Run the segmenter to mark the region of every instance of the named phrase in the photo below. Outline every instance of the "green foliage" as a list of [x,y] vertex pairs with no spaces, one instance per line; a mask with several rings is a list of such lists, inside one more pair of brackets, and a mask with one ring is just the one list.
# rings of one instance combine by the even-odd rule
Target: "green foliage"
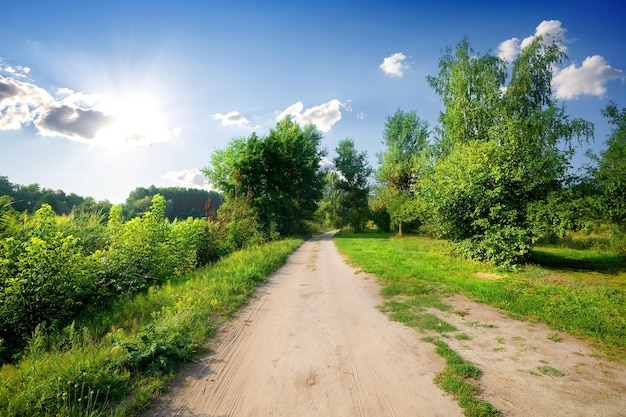
[[231,316],[254,292],[254,288],[285,262],[288,255],[300,245],[302,241],[284,240],[231,254],[220,261],[185,277],[152,287],[145,293],[118,300],[107,310],[100,310],[100,314],[82,318],[81,325],[71,324],[57,335],[47,335],[36,328],[20,360],[14,365],[5,364],[0,369],[0,415],[23,416],[79,416],[132,415],[146,406],[151,397],[162,391],[166,381],[181,362],[191,360],[194,354],[203,350],[207,339],[215,329],[213,319],[219,315]]
[[343,208],[345,215],[344,224],[348,224],[356,231],[360,231],[364,229],[366,224],[370,217],[370,212],[368,202],[369,186],[368,179],[372,172],[367,162],[367,152],[357,152],[355,145],[354,140],[347,138],[340,141],[335,150],[337,155],[333,160],[334,165],[340,173],[338,187],[342,191],[340,199],[340,203]]
[[36,213],[32,220],[32,227],[24,231],[23,241],[11,236],[0,241],[0,339],[4,340],[5,347],[10,350],[16,348],[40,323],[45,322],[50,326],[57,328],[66,324],[87,307],[99,294],[97,277],[98,263],[96,258],[84,253],[79,238],[63,233],[56,222],[56,217],[50,206],[44,205]]
[[584,179],[564,188],[549,193],[546,199],[529,203],[527,210],[528,219],[533,229],[533,234],[543,241],[552,242],[563,239],[573,232],[581,231],[589,233],[598,227],[598,217],[596,207],[598,200],[594,187],[589,181]]
[[274,231],[282,235],[289,235],[306,229],[306,221],[312,220],[317,206],[317,201],[321,198],[323,173],[319,171],[319,162],[324,153],[319,148],[322,136],[312,123],[302,128],[287,116],[271,130],[268,136],[261,138],[253,133],[250,137],[234,139],[226,149],[215,151],[211,158],[211,167],[203,170],[210,183],[225,193],[226,202],[242,196],[249,196],[249,205],[264,231],[268,235]]
[[189,217],[198,218],[208,217],[211,213],[215,213],[223,201],[222,197],[215,191],[210,191],[177,187],[159,187],[151,186],[147,188],[139,187],[129,193],[123,208],[126,218],[140,217],[149,210],[154,196],[158,194],[163,196],[166,201],[166,216],[171,223],[176,219],[183,220]]
[[125,223],[121,222],[121,210],[117,208],[111,211],[109,216],[110,244],[106,251],[102,253],[102,259],[104,279],[112,292],[117,294],[132,293],[145,289],[151,284],[164,280],[174,273],[169,245],[168,224],[165,219],[165,201],[163,197],[158,195],[153,198],[153,204],[150,210],[141,217],[132,219]]
[[504,84],[506,76],[504,63],[492,54],[482,55],[477,54],[471,47],[468,39],[464,38],[454,49],[447,47],[439,62],[439,76],[428,76],[427,81],[442,99],[445,109],[440,115],[440,119],[443,129],[443,135],[439,144],[439,151],[447,154],[456,143],[474,140],[483,140],[489,138],[489,129],[494,125],[502,121],[501,106],[502,93],[500,89]]
[[[600,209],[604,218],[616,224],[622,231],[626,231],[626,109],[618,110],[616,102],[610,102],[603,110],[603,115],[609,119],[609,123],[613,126],[613,130],[609,138],[606,142],[607,148],[596,159],[598,166],[593,172],[600,194]],[[626,254],[626,245],[623,245],[624,250]]]
[[460,43],[454,53],[449,49],[441,59],[439,77],[429,77],[429,82],[441,96],[446,107],[440,117],[444,133],[439,143],[439,154],[432,173],[418,185],[429,204],[437,234],[461,243],[457,252],[479,260],[489,260],[502,265],[518,264],[526,260],[537,237],[529,215],[540,215],[542,202],[552,193],[559,190],[564,182],[574,139],[592,137],[592,125],[584,120],[569,120],[564,108],[556,106],[551,93],[552,66],[565,58],[557,43],[546,45],[537,37],[530,45],[525,47],[513,63],[509,83],[504,93],[506,74],[504,65],[498,58],[489,55],[476,57],[466,39]]
[[218,217],[216,221],[204,219],[188,219],[171,223],[166,217],[167,203],[161,195],[155,195],[148,211],[139,217],[124,222],[122,207],[113,206],[107,216],[93,212],[76,211],[68,215],[58,217],[49,205],[44,205],[33,215],[17,213],[8,206],[2,206],[3,226],[0,241],[0,362],[8,361],[14,354],[18,354],[35,328],[43,322],[42,331],[55,331],[66,325],[94,306],[106,306],[118,297],[126,297],[145,290],[151,285],[181,276],[246,245],[263,241],[258,227],[248,219]]
[[389,215],[391,220],[398,228],[398,234],[403,235],[403,224],[417,221],[424,215],[419,208],[423,206],[421,200],[414,192],[414,183],[424,175],[429,168],[428,123],[420,119],[415,112],[407,113],[399,109],[393,115],[388,116],[383,134],[386,147],[385,151],[378,154],[379,168],[375,176],[380,185],[376,190],[376,195],[373,206],[376,211],[385,210]]
[[388,233],[391,229],[391,217],[388,211],[384,208],[379,208],[372,211],[372,219],[377,228],[384,233]]
[[16,211],[33,213],[44,205],[50,206],[55,213],[61,215],[70,213],[77,210],[107,211],[111,205],[108,201],[96,202],[91,198],[84,198],[73,193],[67,194],[61,190],[54,190],[42,188],[37,184],[23,185],[12,184],[6,176],[0,176],[0,196],[6,195],[10,197],[13,206]]
[[341,203],[344,192],[341,188],[341,181],[337,172],[333,171],[329,171],[323,176],[322,198],[315,213],[314,221],[320,226],[320,230],[339,229],[343,226],[344,210]]

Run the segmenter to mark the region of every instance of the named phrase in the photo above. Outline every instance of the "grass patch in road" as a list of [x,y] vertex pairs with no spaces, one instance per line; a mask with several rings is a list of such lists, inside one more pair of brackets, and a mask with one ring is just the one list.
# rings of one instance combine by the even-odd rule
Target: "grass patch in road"
[[436,376],[434,380],[444,391],[454,396],[464,411],[465,417],[481,417],[500,416],[499,410],[490,404],[478,398],[478,388],[470,381],[477,381],[481,376],[481,371],[472,363],[463,359],[445,343],[441,341],[433,341],[436,347],[435,351],[446,360],[446,366],[443,371]]
[[546,375],[554,377],[562,377],[566,374],[549,365],[542,365],[544,366],[539,366],[534,370],[529,371],[531,374],[537,376]]
[[[535,251],[535,261],[539,264],[520,267],[517,271],[505,272],[493,266],[449,256],[449,247],[446,241],[420,237],[395,238],[390,234],[370,232],[361,234],[337,234],[335,241],[340,251],[348,256],[351,262],[367,272],[375,274],[388,289],[382,290],[387,296],[417,298],[426,292],[435,298],[454,293],[461,293],[473,299],[507,311],[514,316],[544,322],[556,331],[566,332],[592,341],[612,358],[625,358],[626,348],[626,267],[620,258],[607,252],[546,246],[538,247]],[[493,280],[480,279],[476,274],[498,274],[501,279]]]

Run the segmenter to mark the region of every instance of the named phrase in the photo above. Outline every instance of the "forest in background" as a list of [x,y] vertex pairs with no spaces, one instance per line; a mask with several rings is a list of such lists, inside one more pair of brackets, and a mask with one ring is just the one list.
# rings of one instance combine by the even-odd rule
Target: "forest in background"
[[[171,221],[191,217],[198,218],[207,216],[211,212],[216,212],[223,201],[222,197],[218,192],[191,188],[175,187],[157,187],[153,185],[147,188],[139,187],[129,193],[125,203],[121,205],[126,218],[140,216],[148,210],[152,202],[152,197],[159,194],[166,198],[166,217]],[[6,196],[3,204],[9,204],[15,211],[33,213],[45,204],[49,205],[57,215],[67,215],[74,212],[108,213],[113,204],[107,200],[97,201],[91,197],[85,197],[72,193],[68,194],[61,190],[54,190],[41,187],[37,184],[21,185],[12,183],[8,177],[0,175],[0,197]]]

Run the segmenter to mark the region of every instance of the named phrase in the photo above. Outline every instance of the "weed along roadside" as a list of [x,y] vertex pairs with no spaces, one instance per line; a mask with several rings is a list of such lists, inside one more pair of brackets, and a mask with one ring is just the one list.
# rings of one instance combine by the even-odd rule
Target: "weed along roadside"
[[67,327],[61,334],[52,336],[36,330],[19,362],[2,366],[0,373],[0,416],[122,416],[133,415],[146,406],[152,398],[162,393],[179,364],[194,359],[196,354],[205,350],[207,338],[211,336],[218,322],[229,317],[254,294],[255,288],[284,263],[287,258],[303,241],[298,239],[287,239],[245,249],[231,254],[216,263],[129,299],[116,302],[109,311]]
[[397,238],[366,233],[336,235],[335,243],[353,265],[377,276],[383,285],[382,293],[384,300],[379,308],[394,320],[416,329],[446,361],[446,367],[434,380],[442,389],[455,397],[467,416],[515,415],[588,416],[621,416],[626,408],[626,354],[626,296],[623,291],[626,275],[623,264],[616,262],[609,253],[597,263],[586,261],[587,273],[557,268],[559,257],[602,257],[597,254],[548,248],[551,258],[550,266],[526,266],[513,272],[500,270],[485,264],[470,262],[448,256],[444,242],[420,237]]

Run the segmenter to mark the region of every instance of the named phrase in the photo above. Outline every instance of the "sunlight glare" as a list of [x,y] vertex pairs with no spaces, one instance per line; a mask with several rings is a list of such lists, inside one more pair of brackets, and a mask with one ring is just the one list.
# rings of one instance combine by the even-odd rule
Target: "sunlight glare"
[[133,92],[123,96],[109,97],[103,101],[102,111],[113,116],[113,122],[99,133],[96,139],[98,143],[108,148],[123,149],[137,146],[163,142],[176,137],[179,134],[177,130],[169,128],[166,118],[159,106],[159,101],[150,94]]

